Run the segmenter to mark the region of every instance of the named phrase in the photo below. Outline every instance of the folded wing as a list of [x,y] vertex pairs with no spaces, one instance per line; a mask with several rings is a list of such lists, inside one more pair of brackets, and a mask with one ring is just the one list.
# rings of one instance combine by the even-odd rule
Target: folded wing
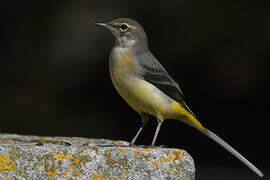
[[[146,55],[143,57],[138,61],[140,64],[142,68],[142,75],[145,80],[152,84],[163,92],[170,97],[178,102],[188,111],[197,119],[195,115],[186,104],[184,100],[184,96],[179,86],[168,73],[165,69],[155,58],[152,54],[150,55]],[[144,57],[147,57],[147,59],[145,58]]]

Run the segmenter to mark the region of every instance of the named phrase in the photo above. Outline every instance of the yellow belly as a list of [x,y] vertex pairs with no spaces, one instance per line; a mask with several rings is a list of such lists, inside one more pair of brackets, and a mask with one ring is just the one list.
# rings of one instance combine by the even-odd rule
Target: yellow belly
[[110,73],[112,81],[114,85],[118,92],[133,109],[138,112],[144,112],[163,119],[171,118],[172,119],[177,119],[181,116],[185,117],[190,116],[190,113],[183,108],[180,104],[168,96],[156,87],[138,76],[138,71],[134,71],[134,69],[140,70],[139,65],[135,62],[131,53],[124,51],[116,53],[118,55],[112,55],[110,61]]
[[142,79],[138,76],[138,72],[140,67],[136,62],[132,53],[127,51],[122,50],[118,50],[118,52],[112,55],[110,61],[110,74],[114,85],[118,92],[135,111],[140,112],[144,112],[152,115],[156,115],[161,112],[166,111],[169,107],[171,102],[171,98],[165,97],[166,95],[154,86],[146,81]]
[[[114,84],[116,88],[119,93],[134,110],[138,112],[143,112],[156,116],[157,114],[161,114],[166,115],[170,109],[171,103],[171,99],[170,99],[164,94],[159,90],[151,84],[141,79],[134,77],[129,77],[124,80],[120,80],[120,83],[116,80],[114,80]],[[120,84],[123,82],[125,82],[125,84]]]

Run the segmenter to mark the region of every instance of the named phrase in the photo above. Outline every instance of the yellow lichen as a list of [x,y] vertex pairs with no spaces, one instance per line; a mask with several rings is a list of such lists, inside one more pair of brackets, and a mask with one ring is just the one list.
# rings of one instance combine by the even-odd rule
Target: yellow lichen
[[107,163],[108,165],[113,166],[115,163],[115,159],[114,161],[111,157],[111,153],[107,150],[105,150],[105,153],[104,153],[107,158]]
[[41,162],[35,162],[34,165],[35,169],[36,168],[43,165],[42,164]]
[[73,160],[74,158],[75,157],[71,154],[65,153],[59,152],[61,153],[55,153],[53,154],[53,158],[54,160],[57,159],[60,161],[63,161],[63,159],[69,159]]
[[67,169],[62,172],[62,175],[65,175],[71,170],[72,166],[69,166]]
[[154,148],[145,148],[142,150],[147,151],[149,151],[153,149]]
[[15,159],[17,159],[19,156],[20,158],[20,156],[16,149],[14,148],[13,147],[9,153],[9,155]]
[[8,176],[7,175],[5,179],[7,180],[11,180],[12,179]]
[[169,166],[168,173],[171,173],[172,172],[172,168],[170,167]]
[[168,162],[173,160],[172,156],[168,155],[170,156],[168,156],[161,158],[160,162]]
[[154,166],[158,168],[158,163],[155,159],[152,163]]
[[126,174],[125,173],[121,173],[120,175],[119,173],[119,178],[121,179],[126,177]]
[[128,160],[125,156],[124,158],[119,160],[121,161],[119,162],[121,166],[121,168],[123,168],[127,170],[130,170],[132,168],[128,161]]
[[126,153],[126,150],[124,149],[120,149],[119,148],[118,153]]
[[183,163],[178,163],[180,164],[175,165],[175,168],[179,170],[182,166],[183,168]]
[[91,146],[93,147],[89,147],[96,152],[97,155],[99,150],[96,146]]
[[180,175],[178,171],[174,171],[173,174],[177,176],[179,176]]
[[70,159],[72,163],[71,166],[69,166],[66,170],[61,173],[64,174],[68,173],[71,169],[72,167],[73,171],[73,176],[77,177],[78,175],[78,170],[80,170],[82,165],[81,164],[81,163],[86,162],[90,161],[89,160],[89,157],[88,157],[84,155],[79,156],[75,156],[75,155],[63,152],[57,152],[59,153],[54,153],[52,159],[53,157],[53,166],[51,167],[54,167],[54,164],[56,160],[58,160],[60,164],[64,159]]
[[47,172],[47,175],[54,178],[57,177],[57,173],[55,167],[52,167],[50,171]]
[[138,150],[134,152],[134,155],[137,156],[141,156],[142,155],[141,151]]
[[105,150],[104,154],[107,158],[110,157],[111,157],[111,155],[109,151],[107,150]]
[[171,153],[175,156],[174,159],[175,160],[176,160],[180,158],[182,158],[183,155],[181,151],[179,150],[175,150]]
[[81,162],[77,159],[73,159],[73,163],[76,165],[79,165],[80,163]]
[[85,163],[90,161],[90,157],[86,155],[80,155],[78,158],[79,162],[78,163],[84,162]]
[[93,173],[91,177],[91,180],[106,180],[106,177],[104,176],[102,176],[97,173]]
[[73,171],[72,176],[77,177],[78,177],[78,173],[76,168],[73,168]]
[[[80,163],[84,163],[89,161],[89,157],[85,156],[87,155],[76,156],[76,155],[64,152],[58,152],[51,155],[51,156],[49,155],[45,156],[45,169],[47,173],[48,176],[53,177],[57,177],[56,164],[57,163],[63,163],[61,162],[65,159],[69,159],[71,162],[71,164],[63,171],[62,171],[61,175],[65,176],[69,172],[72,170],[72,176],[74,177],[78,177],[80,172],[81,172],[81,168],[82,164]],[[52,164],[51,162],[52,159]]]
[[16,164],[15,162],[11,157],[4,154],[0,154],[0,171],[1,173],[7,171],[7,170],[11,171],[15,171],[16,169]]

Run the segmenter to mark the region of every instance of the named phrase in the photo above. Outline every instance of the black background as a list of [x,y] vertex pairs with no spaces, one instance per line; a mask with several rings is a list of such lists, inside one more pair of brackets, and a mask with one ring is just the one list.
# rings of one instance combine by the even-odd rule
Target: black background
[[[208,0],[204,1],[194,0],[168,1],[159,0],[151,1],[101,1],[69,1],[65,0],[51,1],[9,1],[1,4],[2,22],[2,44],[0,62],[0,133],[31,134],[49,136],[80,136],[84,137],[118,139],[130,141],[140,126],[140,118],[120,97],[112,86],[108,70],[108,56],[115,40],[110,33],[94,25],[93,22],[106,22],[119,17],[127,17],[134,18],[143,25],[147,33],[151,51],[180,85],[190,107],[204,125],[222,137],[264,172],[266,180],[269,173],[269,115],[268,111],[269,97],[269,79],[270,11],[269,1],[254,0],[246,1]],[[222,148],[194,129],[174,120],[167,120],[163,125],[157,141],[157,145],[186,149],[195,160],[197,171],[197,179],[260,179]],[[153,117],[138,139],[137,144],[150,144],[155,130],[156,122]]]

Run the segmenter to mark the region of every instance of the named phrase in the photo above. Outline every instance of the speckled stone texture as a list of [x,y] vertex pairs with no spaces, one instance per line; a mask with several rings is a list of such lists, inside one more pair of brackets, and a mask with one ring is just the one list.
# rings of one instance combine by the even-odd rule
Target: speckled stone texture
[[163,179],[168,180],[172,179],[191,180],[195,179],[195,169],[192,157],[185,150],[157,147],[153,148],[133,147],[128,147],[128,142],[101,139],[97,139],[58,137],[49,137],[27,136],[4,134],[0,134],[0,180],[17,180],[21,179],[34,180],[52,179],[67,180],[73,180],[77,179],[88,180],[110,180],[121,179],[144,180],[154,180]]

